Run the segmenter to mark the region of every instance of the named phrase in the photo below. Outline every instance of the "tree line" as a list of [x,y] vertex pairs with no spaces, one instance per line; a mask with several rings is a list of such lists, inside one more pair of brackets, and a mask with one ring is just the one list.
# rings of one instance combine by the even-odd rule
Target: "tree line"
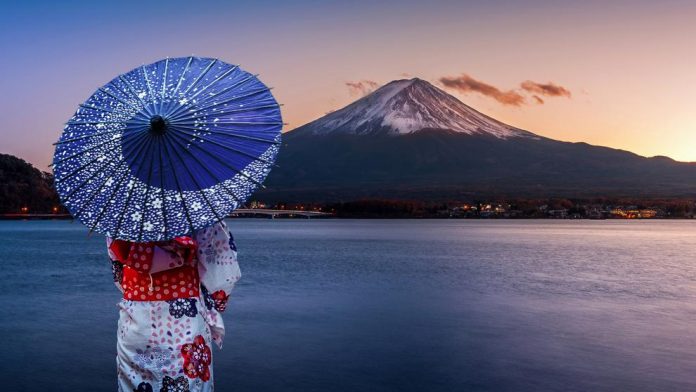
[[0,213],[19,213],[23,212],[34,213],[53,213],[56,206],[62,212],[57,194],[53,187],[53,174],[40,171],[27,162],[14,156],[0,153]]

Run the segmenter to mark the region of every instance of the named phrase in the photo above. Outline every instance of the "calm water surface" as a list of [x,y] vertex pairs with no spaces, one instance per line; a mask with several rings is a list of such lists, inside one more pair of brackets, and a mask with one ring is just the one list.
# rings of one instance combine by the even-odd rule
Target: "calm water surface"
[[[229,221],[237,239],[243,276],[225,316],[228,329],[224,350],[214,352],[217,390],[226,391],[696,391],[696,221],[619,221],[263,220],[239,219]],[[67,222],[1,222],[0,333],[3,348],[0,363],[0,382],[7,391],[115,391],[115,339],[119,294],[113,285],[102,236],[87,237],[85,227]]]

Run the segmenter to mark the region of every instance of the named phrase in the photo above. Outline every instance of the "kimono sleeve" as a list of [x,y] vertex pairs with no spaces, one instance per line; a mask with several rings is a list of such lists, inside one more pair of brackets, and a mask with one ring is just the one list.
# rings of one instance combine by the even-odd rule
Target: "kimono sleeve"
[[118,289],[122,292],[124,291],[121,285],[123,274],[123,266],[114,253],[111,248],[111,245],[113,241],[111,238],[107,237],[106,239],[107,249],[107,253],[110,259],[113,278],[114,283]]
[[223,221],[195,233],[195,239],[198,244],[198,268],[201,284],[201,288],[206,304],[220,311],[224,311],[228,298],[236,283],[241,278],[241,272],[237,260],[237,249],[232,235]]

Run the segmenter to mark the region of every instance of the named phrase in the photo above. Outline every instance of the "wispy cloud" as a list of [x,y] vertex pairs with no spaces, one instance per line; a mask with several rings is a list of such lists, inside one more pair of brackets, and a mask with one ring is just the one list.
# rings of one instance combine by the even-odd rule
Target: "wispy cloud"
[[492,85],[473,78],[467,74],[461,74],[460,76],[450,77],[441,77],[439,80],[445,87],[456,90],[462,93],[476,92],[494,99],[504,105],[520,106],[526,103],[525,97],[516,91],[514,90],[510,90],[504,91]]
[[379,85],[377,82],[370,80],[362,80],[358,81],[348,81],[344,83],[348,88],[351,96],[364,96],[370,93],[379,87]]
[[569,90],[564,87],[551,82],[545,83],[540,83],[528,80],[521,83],[520,86],[522,89],[531,93],[552,97],[565,97],[570,98],[572,94]]
[[536,82],[529,80],[520,83],[519,88],[506,90],[497,87],[488,83],[478,80],[465,73],[458,76],[447,76],[439,78],[439,82],[444,86],[464,94],[472,92],[481,94],[494,99],[503,105],[520,106],[535,103],[542,106],[545,102],[544,97],[565,97],[569,98],[573,95],[570,90],[553,82],[543,83]]

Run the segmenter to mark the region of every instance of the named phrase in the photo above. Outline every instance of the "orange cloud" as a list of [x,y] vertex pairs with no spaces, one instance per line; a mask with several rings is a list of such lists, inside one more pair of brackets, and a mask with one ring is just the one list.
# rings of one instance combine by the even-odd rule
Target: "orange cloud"
[[512,90],[504,91],[496,87],[481,81],[477,80],[466,74],[463,74],[457,77],[441,77],[439,80],[445,87],[456,90],[462,93],[476,92],[492,98],[501,103],[506,105],[519,106],[526,103],[525,97],[516,91]]
[[370,93],[376,89],[380,85],[376,82],[371,80],[362,80],[358,81],[348,81],[344,83],[348,88],[351,96],[364,96]]
[[520,86],[522,89],[528,92],[552,97],[558,97],[560,96],[570,98],[572,93],[567,89],[551,82],[545,83],[539,83],[528,80],[521,83]]

